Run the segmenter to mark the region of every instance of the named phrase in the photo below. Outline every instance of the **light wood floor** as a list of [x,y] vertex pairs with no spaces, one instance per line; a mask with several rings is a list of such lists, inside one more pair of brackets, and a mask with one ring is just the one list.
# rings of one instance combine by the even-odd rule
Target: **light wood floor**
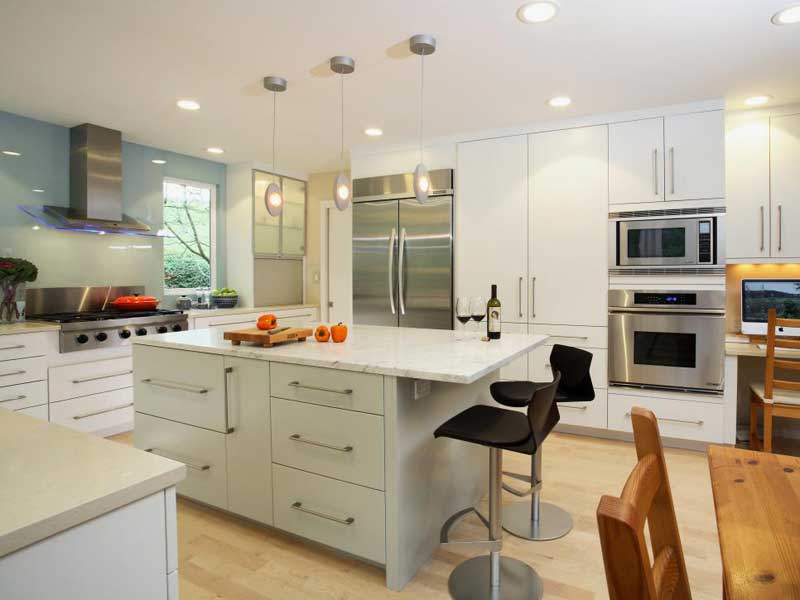
[[[385,589],[383,571],[290,536],[181,499],[178,504],[180,600],[277,600],[302,598],[347,600],[407,597],[413,599],[448,598],[447,579],[452,569],[468,555],[439,550],[400,595]],[[635,462],[635,449],[629,443],[554,433],[544,445],[544,478],[543,499],[559,504],[573,515],[574,529],[564,539],[548,542],[529,542],[505,535],[503,553],[527,562],[535,568],[544,580],[545,598],[579,600],[608,598],[595,517],[596,506],[602,493],[618,494]],[[721,565],[706,453],[667,449],[666,457],[694,600],[721,598]],[[522,456],[505,453],[505,469],[526,474],[528,465]],[[467,520],[459,527],[457,537],[477,537],[484,533],[476,521]],[[111,439],[130,444],[133,436],[129,433]]]

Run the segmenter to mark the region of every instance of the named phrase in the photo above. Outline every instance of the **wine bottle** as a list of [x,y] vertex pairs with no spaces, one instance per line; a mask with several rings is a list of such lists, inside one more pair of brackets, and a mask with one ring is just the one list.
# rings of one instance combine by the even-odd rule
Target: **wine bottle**
[[491,297],[487,303],[487,313],[488,317],[487,322],[487,334],[490,339],[500,339],[501,335],[501,303],[497,297],[497,285],[493,284],[491,287]]

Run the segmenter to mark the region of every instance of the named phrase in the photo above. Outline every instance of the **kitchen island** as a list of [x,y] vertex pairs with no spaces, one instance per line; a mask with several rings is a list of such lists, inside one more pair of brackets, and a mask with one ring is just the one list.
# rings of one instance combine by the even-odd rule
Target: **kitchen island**
[[386,568],[387,587],[400,591],[438,547],[441,525],[456,511],[476,504],[488,489],[488,452],[478,446],[432,437],[437,425],[473,404],[490,402],[489,385],[499,377],[498,369],[546,342],[546,335],[504,334],[501,340],[486,342],[451,331],[357,326],[343,344],[308,341],[267,348],[230,344],[219,330],[197,330],[137,339],[134,347],[135,441],[137,447],[184,462],[190,471],[177,490],[182,495],[330,547]]

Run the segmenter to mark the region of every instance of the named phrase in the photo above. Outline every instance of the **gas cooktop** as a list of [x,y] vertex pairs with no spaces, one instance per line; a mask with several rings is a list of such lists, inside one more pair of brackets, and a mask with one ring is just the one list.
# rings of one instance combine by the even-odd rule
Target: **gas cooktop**
[[130,311],[112,310],[98,311],[70,312],[36,315],[28,315],[28,319],[41,320],[63,324],[67,323],[90,322],[120,319],[137,319],[146,317],[176,315],[181,315],[183,311],[177,310],[158,309],[149,311]]

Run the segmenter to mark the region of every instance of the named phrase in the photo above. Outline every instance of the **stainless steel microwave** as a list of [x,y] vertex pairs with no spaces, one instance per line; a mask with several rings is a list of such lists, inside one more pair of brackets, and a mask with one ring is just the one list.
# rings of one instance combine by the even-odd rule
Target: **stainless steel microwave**
[[611,233],[610,262],[612,269],[671,268],[717,268],[725,266],[725,249],[724,214],[710,214],[708,215],[676,216],[656,218],[619,218],[611,221]]

